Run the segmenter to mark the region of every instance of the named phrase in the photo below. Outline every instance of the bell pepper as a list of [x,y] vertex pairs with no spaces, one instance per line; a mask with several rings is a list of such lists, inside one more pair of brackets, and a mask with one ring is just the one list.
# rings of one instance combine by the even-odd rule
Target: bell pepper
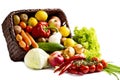
[[36,38],[42,37],[47,38],[49,37],[51,32],[50,33],[50,28],[48,28],[48,23],[46,22],[39,22],[34,28],[33,26],[32,32],[31,32],[33,37]]

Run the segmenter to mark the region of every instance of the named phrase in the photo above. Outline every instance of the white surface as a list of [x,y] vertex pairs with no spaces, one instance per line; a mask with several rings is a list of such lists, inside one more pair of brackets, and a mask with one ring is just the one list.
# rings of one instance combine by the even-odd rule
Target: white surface
[[[120,4],[119,0],[2,0],[4,1],[0,2],[1,7],[0,8],[0,25],[8,14],[12,11],[14,11],[20,9],[27,9],[46,8],[61,8],[65,13],[67,17],[72,31],[76,25],[80,27],[86,26],[89,27],[94,27],[96,30],[101,47],[102,57],[108,61],[111,61],[118,65],[120,65],[120,55],[119,57],[120,51],[120,28],[119,30],[120,24]],[[67,80],[79,80],[77,79],[86,80],[117,80],[114,77],[109,75],[104,72],[97,73],[93,74],[90,74],[82,76],[76,76],[68,74],[64,74],[60,76],[59,77],[57,73],[55,74],[54,74],[52,69],[42,70],[32,70],[26,67],[23,62],[17,62],[17,63],[10,60],[8,51],[6,45],[5,39],[2,32],[2,29],[0,29],[0,73],[0,80]]]

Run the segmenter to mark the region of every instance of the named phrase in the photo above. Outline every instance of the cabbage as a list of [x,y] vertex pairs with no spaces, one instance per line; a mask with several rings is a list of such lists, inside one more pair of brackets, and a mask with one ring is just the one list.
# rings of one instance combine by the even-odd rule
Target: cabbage
[[39,48],[34,48],[30,50],[27,52],[27,53],[24,58],[24,62],[27,67],[34,69],[40,69],[44,68],[48,65],[48,61],[47,61],[49,56],[45,51]]

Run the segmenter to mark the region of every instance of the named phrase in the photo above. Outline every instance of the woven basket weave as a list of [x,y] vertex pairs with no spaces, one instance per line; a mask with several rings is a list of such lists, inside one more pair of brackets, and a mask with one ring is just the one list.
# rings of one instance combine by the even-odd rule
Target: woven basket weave
[[[7,46],[11,60],[16,61],[23,61],[24,59],[24,57],[26,53],[22,48],[21,49],[17,42],[15,38],[15,34],[13,26],[14,26],[13,23],[13,15],[18,14],[18,15],[22,13],[24,13],[28,14],[29,18],[30,16],[34,16],[34,15],[38,10],[42,10],[40,9],[29,9],[25,10],[19,10],[11,12],[5,19],[2,24],[3,33],[7,43]],[[64,23],[65,21],[66,26],[69,27],[68,22],[66,18],[66,16],[64,12],[60,9],[41,9],[47,12],[49,17],[48,16],[48,20],[51,16],[55,15],[53,16],[58,16],[61,20],[62,24],[61,27]],[[67,37],[71,37],[71,33],[70,35]]]

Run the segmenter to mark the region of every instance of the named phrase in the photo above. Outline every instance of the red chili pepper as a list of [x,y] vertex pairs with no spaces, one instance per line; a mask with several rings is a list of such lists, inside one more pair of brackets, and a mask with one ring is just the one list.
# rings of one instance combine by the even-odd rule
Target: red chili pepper
[[46,38],[50,36],[50,29],[48,27],[48,23],[46,22],[39,22],[34,28],[33,26],[32,32],[32,36],[35,38],[41,37],[45,37]]
[[59,74],[60,75],[64,73],[66,71],[67,71],[68,68],[72,65],[73,61],[71,61],[71,62],[63,67]]
[[82,55],[76,55],[68,59],[63,63],[58,67],[60,68],[58,68],[53,72],[56,72],[60,70],[65,66],[71,63],[71,61],[77,60],[81,60],[86,58]]

